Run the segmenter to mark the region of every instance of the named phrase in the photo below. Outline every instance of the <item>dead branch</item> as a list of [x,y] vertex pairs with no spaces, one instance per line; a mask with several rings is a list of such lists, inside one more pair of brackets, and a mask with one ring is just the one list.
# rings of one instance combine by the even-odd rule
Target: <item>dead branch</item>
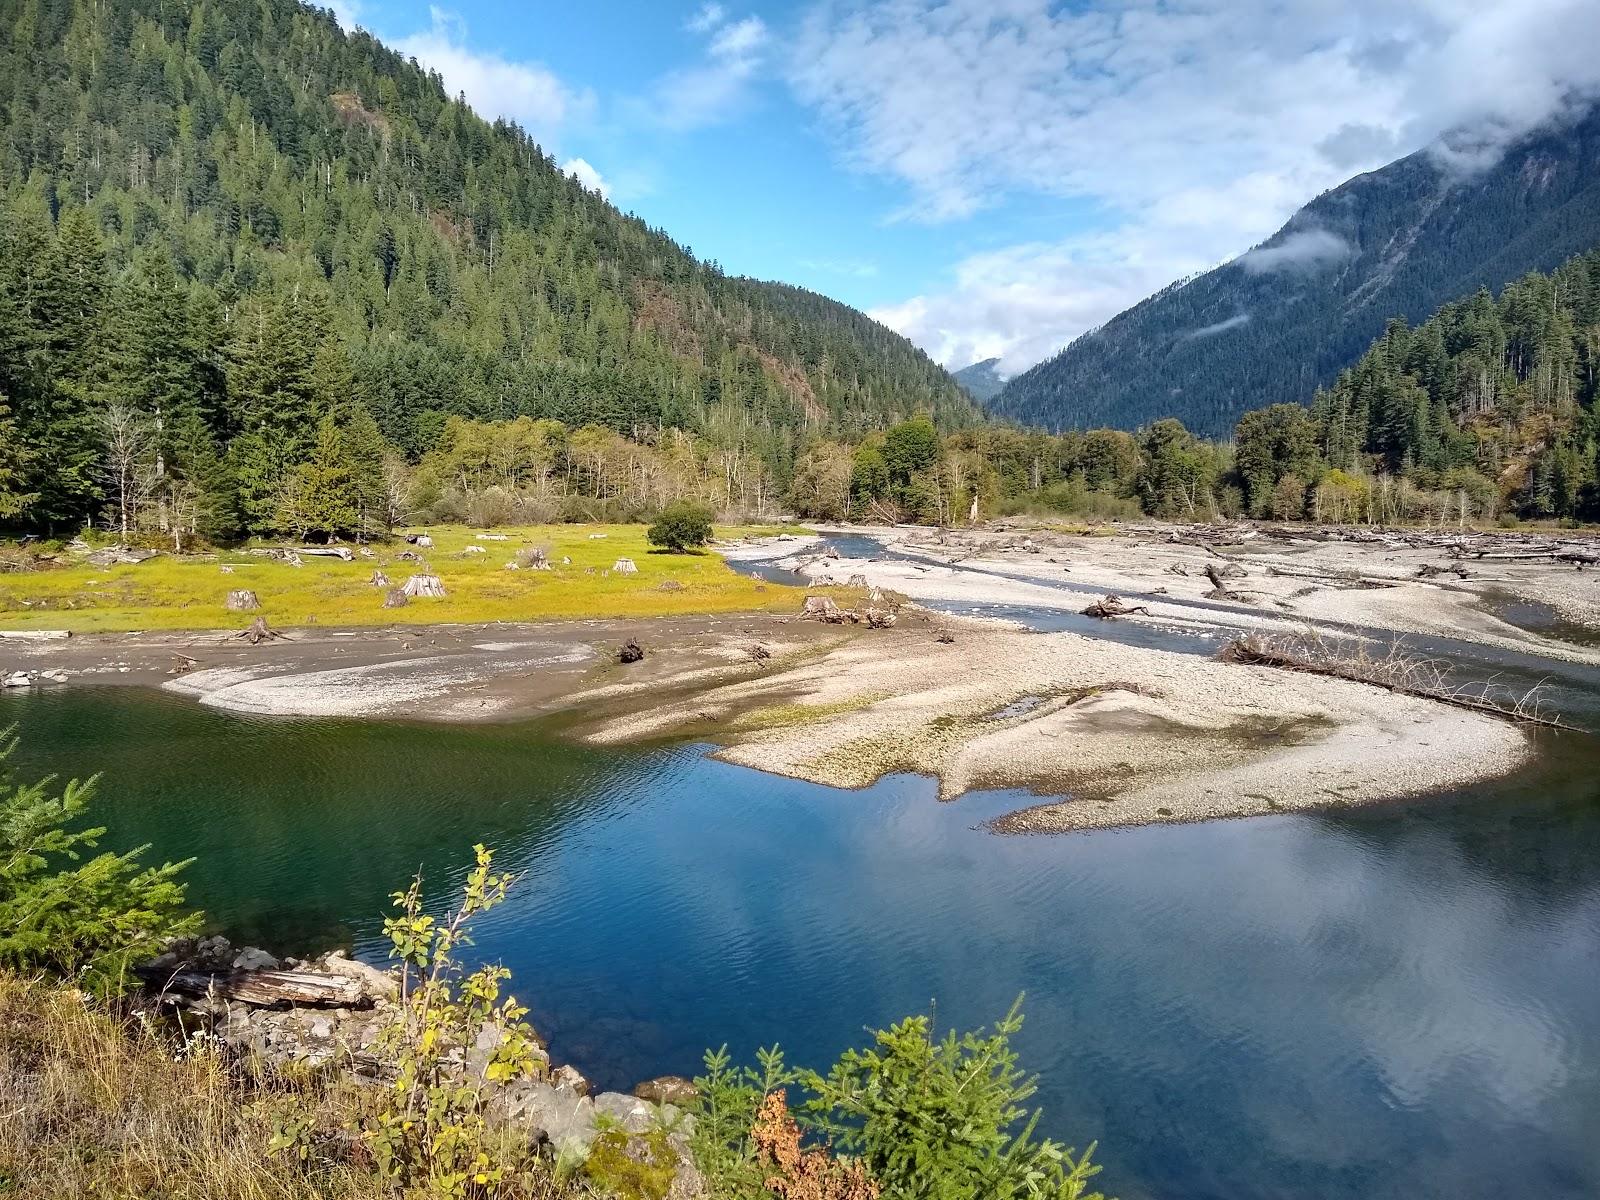
[[1408,655],[1399,643],[1392,644],[1386,654],[1374,657],[1364,648],[1336,647],[1314,633],[1284,639],[1254,633],[1233,640],[1217,655],[1223,662],[1270,667],[1343,679],[1457,707],[1543,727],[1576,732],[1580,731],[1556,717],[1544,715],[1538,700],[1539,686],[1519,696],[1501,698],[1491,694],[1492,680],[1476,688],[1451,687],[1446,666],[1435,660]]
[[1150,615],[1150,611],[1147,607],[1139,605],[1128,605],[1117,596],[1109,594],[1082,610],[1082,614],[1101,619],[1109,619],[1136,614]]

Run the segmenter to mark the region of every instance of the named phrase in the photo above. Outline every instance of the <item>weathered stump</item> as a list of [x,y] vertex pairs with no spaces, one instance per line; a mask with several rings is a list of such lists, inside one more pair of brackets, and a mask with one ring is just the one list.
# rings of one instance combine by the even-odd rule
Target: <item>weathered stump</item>
[[442,580],[435,574],[417,574],[409,577],[403,587],[403,592],[409,597],[445,598],[446,593]]
[[261,606],[255,591],[247,589],[235,589],[228,593],[225,604],[226,610],[239,612],[259,610]]
[[634,638],[629,638],[619,651],[618,656],[619,662],[625,664],[632,664],[643,660],[646,654]]
[[375,569],[369,581],[370,585],[376,588],[388,588],[391,586],[390,581],[386,574],[381,570]]
[[619,558],[612,569],[615,573],[626,575],[637,574],[638,568],[631,558]]
[[409,602],[409,598],[404,590],[399,588],[390,588],[387,592],[383,604],[384,609],[389,609],[403,607]]

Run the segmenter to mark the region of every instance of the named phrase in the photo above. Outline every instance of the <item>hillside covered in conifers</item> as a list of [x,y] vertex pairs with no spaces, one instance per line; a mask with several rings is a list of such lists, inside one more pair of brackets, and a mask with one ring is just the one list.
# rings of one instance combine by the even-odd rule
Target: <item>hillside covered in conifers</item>
[[923,411],[946,429],[973,424],[977,410],[945,372],[906,340],[851,308],[802,289],[729,276],[571,179],[516,125],[482,120],[431,75],[363,32],[343,33],[329,13],[286,0],[5,0],[0,28],[0,405],[0,523],[64,532],[99,514],[127,474],[152,468],[116,463],[117,421],[133,421],[169,486],[179,480],[215,536],[259,528],[285,472],[312,453],[319,420],[328,415],[371,458],[380,439],[414,459],[438,444],[448,417],[555,419],[572,428],[596,424],[648,445],[673,428],[761,466],[781,487],[808,436],[856,438]]

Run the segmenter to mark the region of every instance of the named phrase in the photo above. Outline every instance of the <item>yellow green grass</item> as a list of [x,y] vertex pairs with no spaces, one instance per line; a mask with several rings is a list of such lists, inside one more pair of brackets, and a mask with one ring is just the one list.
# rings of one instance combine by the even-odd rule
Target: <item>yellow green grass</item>
[[[479,541],[480,532],[463,527],[429,527],[434,546],[419,550],[400,539],[371,547],[374,557],[351,561],[305,556],[300,567],[240,550],[195,558],[159,557],[139,564],[105,567],[84,565],[0,575],[0,629],[64,629],[81,632],[240,627],[250,616],[225,610],[229,590],[252,589],[261,603],[259,614],[275,626],[308,625],[355,626],[663,616],[797,608],[799,591],[737,575],[716,553],[666,554],[648,545],[643,525],[556,525],[490,530],[504,541]],[[383,609],[384,589],[369,584],[374,569],[382,570],[396,588],[424,565],[398,558],[407,549],[420,554],[448,592],[444,599],[417,598],[399,609]],[[553,570],[506,570],[506,562],[534,546],[546,549]],[[719,538],[785,532],[775,527],[718,527]],[[632,558],[638,574],[619,574],[611,568],[620,557]],[[485,553],[467,553],[468,546],[481,546]]]

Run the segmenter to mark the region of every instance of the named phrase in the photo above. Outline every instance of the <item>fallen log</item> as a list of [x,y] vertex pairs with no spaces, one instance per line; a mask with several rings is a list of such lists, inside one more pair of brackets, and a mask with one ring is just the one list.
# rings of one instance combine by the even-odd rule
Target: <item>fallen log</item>
[[299,1005],[322,1007],[360,1007],[372,1003],[358,980],[337,975],[291,971],[251,970],[212,972],[197,970],[169,972],[159,968],[143,967],[136,970],[157,993],[236,1001],[260,1007]]
[[20,630],[8,631],[0,630],[0,640],[61,640],[70,638],[72,632],[68,630]]
[[1117,596],[1109,594],[1082,610],[1082,614],[1101,619],[1110,619],[1139,613],[1150,615],[1148,607],[1136,605],[1132,606],[1126,604]]
[[296,548],[293,552],[302,555],[337,558],[343,561],[349,562],[354,560],[354,553],[349,549],[342,546],[305,546]]
[[[1356,657],[1340,658],[1317,639],[1309,644],[1301,640],[1275,640],[1255,633],[1231,641],[1217,655],[1222,662],[1268,667],[1337,678],[1530,725],[1572,732],[1583,732],[1558,718],[1544,716],[1533,701],[1536,688],[1513,704],[1491,698],[1486,691],[1476,695],[1457,690],[1446,690],[1442,685],[1443,674],[1427,662],[1391,655],[1389,659],[1369,660]],[[1417,685],[1407,680],[1419,677],[1428,680]]]
[[1212,563],[1206,563],[1205,573],[1213,585],[1213,590],[1205,594],[1205,598],[1240,603],[1247,603],[1246,598],[1228,588],[1225,583],[1223,576]]

